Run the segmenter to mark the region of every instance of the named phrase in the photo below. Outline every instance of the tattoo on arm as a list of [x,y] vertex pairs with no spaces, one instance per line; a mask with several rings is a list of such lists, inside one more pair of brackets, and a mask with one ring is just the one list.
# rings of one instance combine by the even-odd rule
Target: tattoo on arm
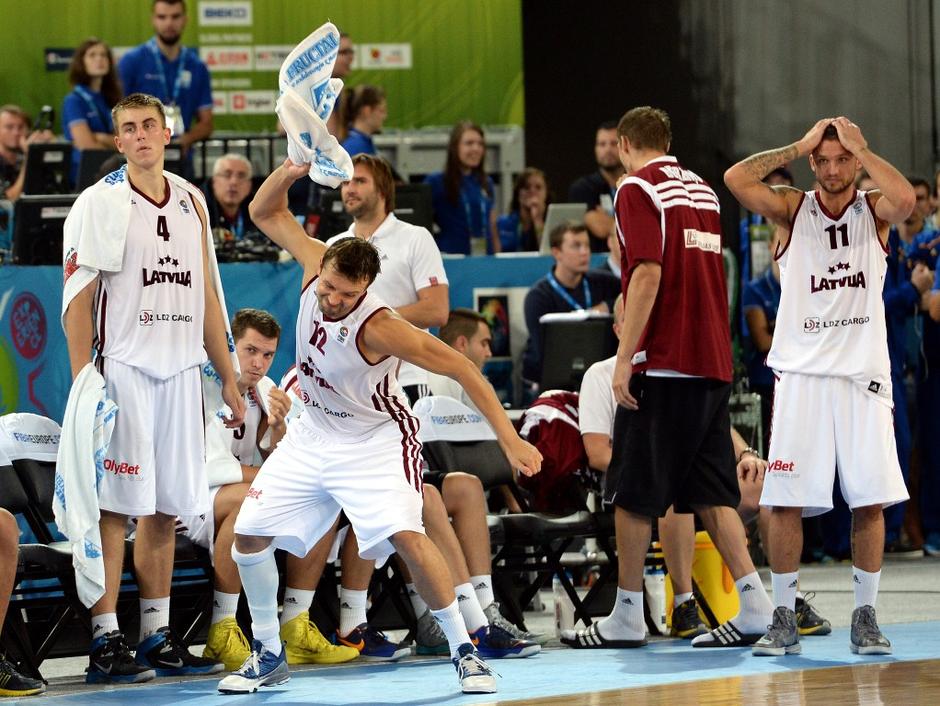
[[743,165],[747,170],[750,175],[759,180],[761,180],[774,169],[798,157],[798,151],[795,144],[784,147],[758,153],[744,160]]

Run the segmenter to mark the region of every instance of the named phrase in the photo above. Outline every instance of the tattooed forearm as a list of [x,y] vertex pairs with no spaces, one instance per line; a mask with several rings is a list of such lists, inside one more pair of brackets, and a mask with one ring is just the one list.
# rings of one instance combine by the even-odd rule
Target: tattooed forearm
[[761,180],[773,170],[795,159],[800,155],[795,143],[785,147],[758,153],[742,161],[741,164],[753,178]]

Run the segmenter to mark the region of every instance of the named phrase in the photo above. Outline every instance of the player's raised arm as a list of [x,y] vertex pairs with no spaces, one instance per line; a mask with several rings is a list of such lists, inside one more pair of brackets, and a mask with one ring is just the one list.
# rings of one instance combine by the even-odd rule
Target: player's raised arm
[[449,376],[460,384],[492,427],[502,448],[513,468],[526,475],[532,475],[540,471],[542,458],[536,448],[518,436],[495,394],[478,369],[470,360],[425,331],[416,328],[394,313],[381,313],[372,318],[362,330],[363,355],[376,357],[394,356],[437,374]]
[[307,281],[319,272],[320,261],[326,248],[322,242],[309,237],[288,209],[287,192],[296,179],[307,176],[309,169],[309,164],[296,165],[287,158],[262,184],[249,206],[249,212],[252,220],[274,243],[288,251],[304,267],[304,281]]
[[809,154],[819,143],[826,127],[832,122],[832,118],[826,118],[819,121],[799,140],[787,146],[754,154],[734,165],[725,172],[724,181],[739,202],[746,208],[765,217],[770,221],[788,228],[792,210],[798,204],[800,196],[799,190],[784,186],[773,187],[762,181],[772,171],[795,159]]
[[910,182],[892,165],[869,149],[867,141],[857,125],[845,117],[838,117],[833,122],[841,144],[858,159],[878,188],[879,193],[872,194],[875,200],[874,207],[876,215],[885,223],[898,223],[905,220],[911,213],[916,203],[916,194]]

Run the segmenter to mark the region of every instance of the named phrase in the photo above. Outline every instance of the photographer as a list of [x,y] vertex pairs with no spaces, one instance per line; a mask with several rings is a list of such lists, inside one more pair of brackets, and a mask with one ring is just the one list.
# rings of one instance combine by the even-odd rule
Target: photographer
[[29,129],[29,117],[19,106],[7,104],[0,107],[0,198],[14,201],[22,194],[25,176],[26,154],[29,144],[51,142],[55,137],[51,131],[52,123],[51,113],[43,112],[44,117],[31,133]]

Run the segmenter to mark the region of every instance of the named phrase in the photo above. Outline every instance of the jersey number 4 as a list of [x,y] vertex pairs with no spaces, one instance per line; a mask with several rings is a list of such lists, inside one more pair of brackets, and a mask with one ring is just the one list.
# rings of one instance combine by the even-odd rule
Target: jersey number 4
[[163,215],[159,215],[157,221],[157,229],[156,227],[157,236],[162,238],[166,243],[170,238],[170,233],[167,226],[166,217]]
[[831,249],[835,249],[838,247],[837,240],[837,231],[841,238],[841,247],[847,247],[849,246],[846,223],[838,226],[832,225],[825,228],[826,233],[829,235]]

